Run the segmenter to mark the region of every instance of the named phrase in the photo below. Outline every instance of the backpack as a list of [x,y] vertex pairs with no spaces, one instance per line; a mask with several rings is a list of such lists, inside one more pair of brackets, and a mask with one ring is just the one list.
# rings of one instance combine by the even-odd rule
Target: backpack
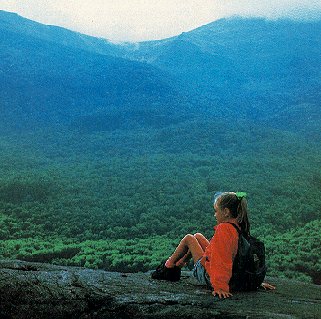
[[247,237],[244,236],[239,228],[235,224],[231,223],[237,231],[239,235],[238,246],[238,251],[233,263],[232,274],[229,284],[231,291],[250,291],[257,290],[262,283],[265,277],[267,268],[265,262],[265,247],[263,242],[251,236]]

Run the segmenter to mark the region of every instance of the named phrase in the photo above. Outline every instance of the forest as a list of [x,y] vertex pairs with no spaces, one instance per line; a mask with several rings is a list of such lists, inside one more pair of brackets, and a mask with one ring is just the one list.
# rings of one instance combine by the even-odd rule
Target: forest
[[266,246],[269,275],[299,279],[320,284],[320,201],[320,190],[319,149],[316,141],[308,140],[303,136],[240,121],[232,122],[213,117],[207,120],[193,119],[159,128],[83,132],[74,130],[42,130],[21,134],[8,134],[0,137],[0,181],[1,257],[128,272],[146,271],[155,268],[157,264],[171,253],[181,237],[187,233],[203,232],[209,239],[213,234],[214,221],[212,198],[214,192],[222,190],[243,191],[248,192],[252,234],[264,241]]

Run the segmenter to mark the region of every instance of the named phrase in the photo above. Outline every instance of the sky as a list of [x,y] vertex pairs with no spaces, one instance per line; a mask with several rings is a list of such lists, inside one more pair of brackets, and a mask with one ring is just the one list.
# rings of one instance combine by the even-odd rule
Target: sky
[[15,12],[24,17],[41,23],[61,26],[79,32],[107,39],[114,42],[121,42],[125,41],[134,42],[167,38],[193,29],[221,18],[236,15],[251,17],[264,17],[273,19],[282,18],[309,19],[321,16],[321,0],[88,0],[22,0],[18,1],[10,0],[0,0],[0,10]]

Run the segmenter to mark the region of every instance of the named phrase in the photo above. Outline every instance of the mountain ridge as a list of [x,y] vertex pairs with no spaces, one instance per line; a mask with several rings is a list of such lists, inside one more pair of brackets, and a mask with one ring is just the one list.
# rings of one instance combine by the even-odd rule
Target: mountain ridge
[[[112,122],[119,112],[124,113],[131,109],[138,113],[143,104],[153,112],[165,112],[173,113],[175,104],[181,104],[180,100],[185,98],[171,87],[169,77],[165,77],[162,71],[152,66],[136,61],[130,61],[121,57],[99,53],[85,49],[56,42],[22,33],[18,35],[0,24],[1,32],[2,60],[0,64],[2,81],[6,84],[1,88],[4,97],[2,105],[3,117],[7,119],[7,124],[22,121],[29,127],[36,125],[38,121],[65,122],[70,118],[100,114],[104,119],[105,113],[114,114]],[[152,107],[153,103],[159,107]],[[104,126],[109,127],[110,122]],[[120,117],[125,115],[119,113]]]
[[[319,20],[312,22],[302,22],[286,20],[271,21],[264,19],[224,19],[216,21],[176,37],[162,41],[142,44],[141,49],[143,59],[174,74],[178,68],[185,79],[191,78],[198,83],[204,80],[203,85],[204,89],[199,92],[205,98],[212,99],[218,97],[224,103],[236,103],[239,98],[245,105],[247,100],[255,107],[249,108],[249,112],[265,112],[259,104],[267,105],[269,98],[274,108],[272,112],[278,111],[278,102],[282,108],[287,104],[305,103],[307,98],[315,97],[310,101],[317,104],[320,98],[319,89],[321,85],[320,80],[319,56],[321,52],[321,43],[318,35],[321,31],[321,24]],[[208,58],[202,58],[203,66],[193,61],[199,68],[198,72],[190,72],[187,65],[176,60],[170,65],[171,60],[180,53],[183,57],[188,50],[174,51],[168,58],[161,53],[165,46],[172,46],[179,41],[183,41],[197,47],[200,52]],[[221,74],[205,60],[213,61],[213,55],[220,58],[221,68]],[[139,61],[140,46],[133,51],[133,55]],[[230,94],[224,81],[227,81],[232,90]],[[282,98],[274,101],[276,94]],[[226,93],[230,95],[229,100],[225,99]],[[287,97],[287,101],[283,99],[282,94]],[[279,90],[283,88],[284,92]]]
[[93,51],[97,53],[105,53],[109,51],[117,50],[117,46],[113,45],[108,39],[99,38],[87,35],[58,26],[44,24],[25,18],[16,13],[8,12],[0,9],[0,21],[7,23],[6,27],[9,27],[12,32],[23,33],[32,37],[44,40],[50,41],[50,42],[63,44],[67,46],[74,46],[75,48]]
[[[292,110],[300,117],[306,118],[308,129],[301,129],[303,133],[316,128],[321,121],[321,117],[317,112],[321,98],[321,75],[319,57],[321,50],[321,40],[316,36],[321,29],[321,21],[301,22],[281,19],[276,21],[264,19],[235,18],[221,19],[188,32],[163,40],[121,45],[112,44],[106,40],[88,36],[55,26],[48,26],[23,18],[16,14],[0,11],[0,27],[3,31],[2,46],[2,80],[6,84],[3,90],[5,109],[18,107],[23,110],[23,101],[28,101],[32,95],[28,91],[25,83],[36,92],[30,103],[39,106],[38,99],[52,103],[51,112],[58,106],[56,114],[60,113],[58,103],[70,109],[72,105],[79,105],[79,110],[73,107],[76,117],[87,108],[101,124],[106,114],[126,118],[124,114],[115,113],[115,106],[133,110],[138,107],[144,112],[143,121],[147,120],[149,111],[166,113],[169,122],[171,116],[206,116],[238,118],[261,122],[265,126],[274,125],[280,121],[273,121],[279,112],[284,118],[292,118],[287,128],[293,131],[301,130],[298,123],[293,122]],[[70,90],[69,97],[60,83],[69,86],[74,82],[78,83],[78,90]],[[16,61],[25,60],[28,55],[32,65],[21,65],[15,70]],[[58,77],[53,83],[51,77],[52,70],[61,70]],[[80,71],[79,76],[66,64],[66,60]],[[53,99],[48,99],[46,83],[52,83],[50,95]],[[13,80],[8,72],[13,70],[16,74]],[[39,76],[44,79],[43,86],[39,85]],[[21,88],[18,97],[14,85]],[[86,60],[97,62],[86,65]],[[103,61],[111,68],[102,67]],[[33,118],[38,107],[33,107]],[[317,115],[312,118],[306,112]],[[62,116],[58,117],[55,121],[62,121]],[[25,82],[18,82],[26,76]],[[21,49],[24,40],[26,45]],[[278,128],[284,129],[279,123]],[[32,125],[36,125],[36,118]]]

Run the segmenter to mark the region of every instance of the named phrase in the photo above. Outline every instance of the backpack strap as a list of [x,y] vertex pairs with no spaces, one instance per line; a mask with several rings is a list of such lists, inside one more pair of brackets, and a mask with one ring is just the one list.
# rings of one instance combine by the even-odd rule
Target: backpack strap
[[243,232],[236,224],[227,222],[226,223],[230,224],[237,230],[238,234],[243,236],[246,240],[250,240],[248,239],[253,238],[249,235],[247,235],[243,233]]
[[240,229],[236,224],[227,222],[227,223],[232,225],[237,231],[239,235],[242,233]]

